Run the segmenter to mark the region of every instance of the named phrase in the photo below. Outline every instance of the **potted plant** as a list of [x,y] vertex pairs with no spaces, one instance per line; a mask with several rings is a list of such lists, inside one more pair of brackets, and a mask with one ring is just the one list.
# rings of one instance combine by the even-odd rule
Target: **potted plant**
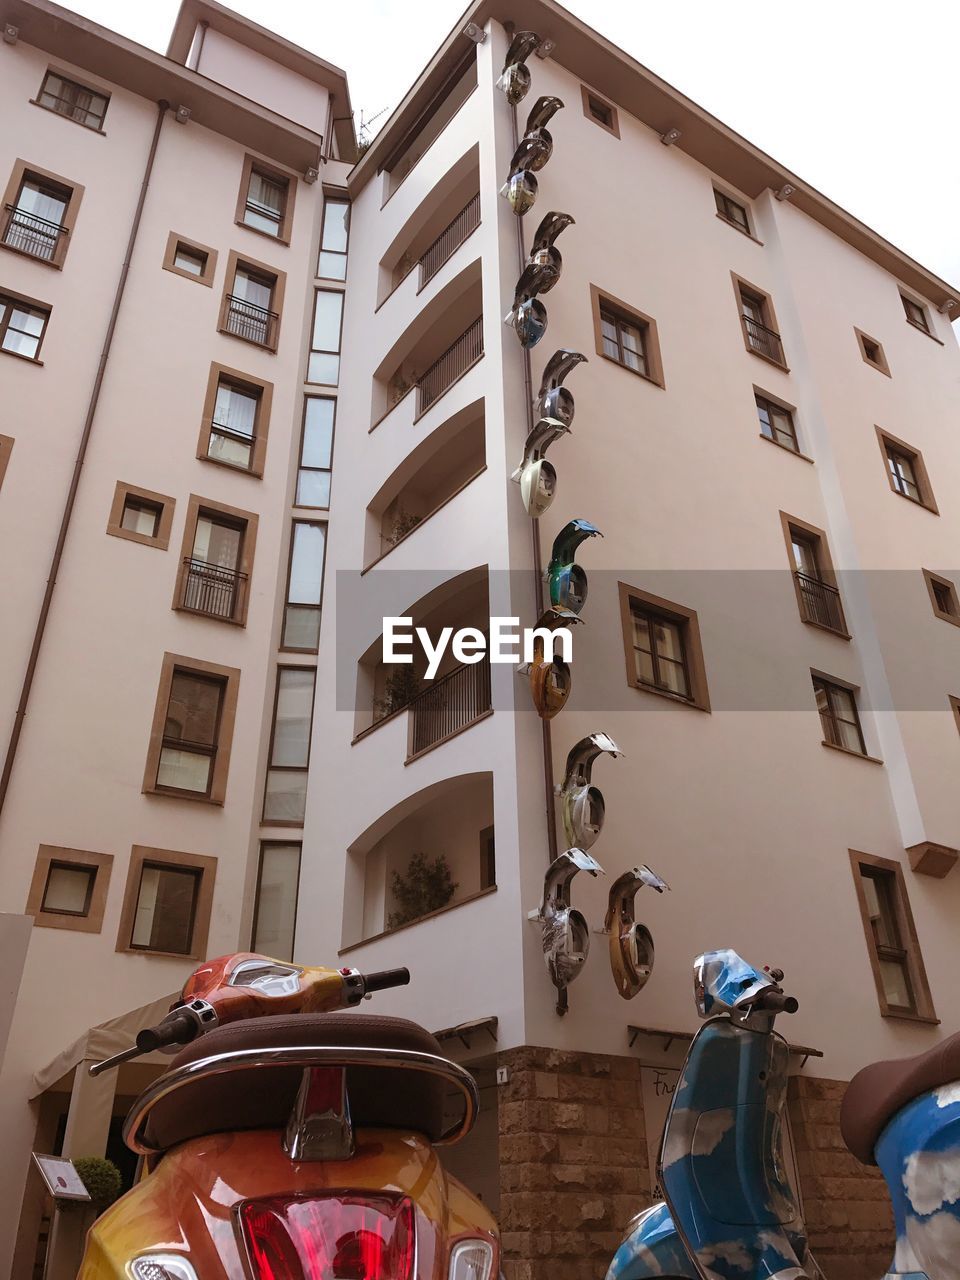
[[451,900],[459,884],[453,881],[448,863],[444,855],[440,854],[430,861],[422,852],[417,852],[411,859],[404,873],[393,871],[391,887],[396,910],[389,913],[387,919],[387,929],[394,929],[420,918],[447,905]]

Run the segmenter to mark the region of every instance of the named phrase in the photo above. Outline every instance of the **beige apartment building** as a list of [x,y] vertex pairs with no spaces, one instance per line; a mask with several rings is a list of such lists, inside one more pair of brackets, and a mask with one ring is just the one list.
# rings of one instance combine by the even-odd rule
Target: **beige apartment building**
[[[844,1153],[835,1121],[845,1081],[866,1062],[920,1052],[960,1027],[954,972],[960,888],[958,597],[957,295],[947,285],[549,0],[479,0],[465,14],[358,163],[345,74],[209,0],[185,0],[164,58],[43,0],[1,0],[4,214],[0,243],[0,530],[3,618],[0,897],[4,983],[0,1267],[30,1277],[47,1208],[29,1167],[32,1149],[122,1158],[119,1118],[164,1061],[146,1059],[91,1082],[83,1064],[120,1048],[161,1013],[199,959],[247,947],[309,963],[411,967],[412,983],[379,1006],[421,1021],[479,1076],[484,1104],[480,1125],[450,1164],[499,1214],[510,1280],[601,1275],[629,1216],[650,1201],[664,1111],[695,1019],[692,958],[718,945],[782,969],[802,1008],[791,1021],[790,1159],[817,1255],[831,1280],[882,1274],[892,1238],[883,1184]],[[575,638],[572,697],[545,729],[514,666],[444,660],[436,681],[400,680],[381,655],[385,617],[405,615],[431,631],[539,616],[553,540],[572,518],[603,531],[579,550],[591,588]],[[590,924],[592,951],[559,1018],[536,915],[551,854],[565,847],[555,791],[574,743],[607,732],[624,754],[597,764],[606,825],[592,850],[607,876],[575,878],[571,896]],[[559,347],[588,357],[568,378],[577,416],[549,455],[559,478],[553,506],[534,524],[514,483],[544,365]],[[636,900],[658,946],[652,979],[630,1003],[617,993],[602,931],[610,883],[645,861],[672,887]],[[545,336],[528,359],[504,319],[537,224],[550,210],[572,215]],[[543,94],[561,99],[535,206],[520,220],[499,194],[528,111]],[[456,888],[443,908],[398,926],[395,879],[418,853],[446,859]],[[538,34],[530,95],[514,110],[496,85],[514,29]]]

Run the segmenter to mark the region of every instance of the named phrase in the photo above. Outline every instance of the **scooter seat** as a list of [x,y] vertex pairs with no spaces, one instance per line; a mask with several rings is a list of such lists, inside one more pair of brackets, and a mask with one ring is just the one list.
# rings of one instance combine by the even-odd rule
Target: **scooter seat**
[[848,1148],[862,1164],[876,1164],[874,1150],[881,1133],[891,1119],[910,1102],[928,1092],[960,1081],[960,1032],[923,1053],[910,1058],[877,1062],[862,1069],[852,1079],[842,1101],[840,1117],[841,1133]]
[[[153,1105],[147,1120],[143,1136],[152,1147],[162,1151],[187,1140],[217,1132],[286,1126],[302,1077],[302,1067],[259,1067],[238,1069],[195,1079]],[[295,1046],[311,1047],[366,1047],[387,1050],[412,1050],[442,1057],[444,1052],[435,1037],[417,1024],[400,1018],[344,1012],[271,1016],[228,1024],[206,1033],[180,1051],[172,1061],[170,1071],[213,1055],[235,1051]],[[354,1126],[414,1130],[435,1141],[443,1130],[444,1084],[439,1077],[417,1070],[373,1066],[347,1068],[347,1092]]]

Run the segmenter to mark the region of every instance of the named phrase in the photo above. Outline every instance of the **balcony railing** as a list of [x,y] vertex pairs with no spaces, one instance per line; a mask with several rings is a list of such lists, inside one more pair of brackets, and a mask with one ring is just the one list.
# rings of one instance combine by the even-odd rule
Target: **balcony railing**
[[227,332],[262,346],[271,347],[275,345],[276,327],[279,318],[277,313],[233,295],[228,295],[225,327]]
[[419,259],[420,271],[420,288],[424,287],[452,256],[459,247],[480,223],[480,197],[478,192],[440,234]]
[[53,261],[61,236],[66,234],[66,230],[58,224],[37,216],[8,203],[5,207],[6,216],[3,235],[3,244],[47,262]]
[[180,607],[219,619],[234,620],[240,608],[247,575],[238,571],[188,557],[184,562],[184,570]]
[[460,377],[483,355],[483,325],[481,316],[441,355],[419,379],[417,385],[417,415],[421,415]]
[[781,365],[785,365],[782,343],[778,333],[747,315],[743,314],[743,318],[750,347],[753,351]]
[[415,697],[409,705],[412,716],[410,755],[415,755],[433,746],[472,724],[491,709],[490,660],[485,656],[479,663],[461,666],[435,682]]
[[800,603],[801,615],[805,621],[810,622],[846,635],[846,627],[838,588],[820,579],[810,576],[799,571],[795,571]]

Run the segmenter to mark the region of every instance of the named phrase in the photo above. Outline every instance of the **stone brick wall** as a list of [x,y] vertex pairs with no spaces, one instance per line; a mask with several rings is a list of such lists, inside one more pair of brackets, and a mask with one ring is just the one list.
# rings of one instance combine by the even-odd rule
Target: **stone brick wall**
[[811,1249],[828,1280],[875,1280],[884,1275],[893,1257],[894,1235],[892,1213],[886,1186],[879,1169],[862,1166],[845,1148],[839,1129],[839,1113],[846,1082],[803,1076],[792,1077],[788,1093],[788,1107],[798,1164]]
[[524,1047],[498,1054],[498,1065],[509,1068],[510,1080],[499,1088],[500,1162],[500,1218],[506,1280],[601,1280],[629,1219],[651,1200],[640,1082],[640,1062],[631,1058]]

